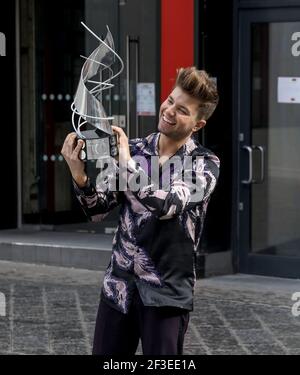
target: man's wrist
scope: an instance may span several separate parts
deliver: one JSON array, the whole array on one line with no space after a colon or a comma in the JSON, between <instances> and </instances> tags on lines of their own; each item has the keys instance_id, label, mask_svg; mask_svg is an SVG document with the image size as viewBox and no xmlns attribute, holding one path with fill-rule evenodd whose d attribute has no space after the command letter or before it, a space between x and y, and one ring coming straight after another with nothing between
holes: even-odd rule
<instances>
[{"instance_id":1,"label":"man's wrist","mask_svg":"<svg viewBox=\"0 0 300 375\"><path fill-rule=\"evenodd\" d=\"M88 179L87 175L83 175L81 176L73 176L73 178L75 182L80 189L85 187L87 185Z\"/></svg>"},{"instance_id":2,"label":"man's wrist","mask_svg":"<svg viewBox=\"0 0 300 375\"><path fill-rule=\"evenodd\" d=\"M137 165L135 161L131 158L127 161L127 169L131 172L136 173L137 171Z\"/></svg>"}]
</instances>

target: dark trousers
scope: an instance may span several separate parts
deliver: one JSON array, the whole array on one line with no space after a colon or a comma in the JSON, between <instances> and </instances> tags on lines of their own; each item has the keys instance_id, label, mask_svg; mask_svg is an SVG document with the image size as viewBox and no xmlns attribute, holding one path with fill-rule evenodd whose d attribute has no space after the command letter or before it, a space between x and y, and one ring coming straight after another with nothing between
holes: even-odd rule
<instances>
[{"instance_id":1,"label":"dark trousers","mask_svg":"<svg viewBox=\"0 0 300 375\"><path fill-rule=\"evenodd\" d=\"M105 301L101 300L99 306L96 322L93 350L93 355L134 355L137 349L140 337L144 355L177 355L182 354L184 338L188 325L189 319L189 312L180 308L168 307L152 307L144 306L138 292L136 292L128 314L124 314L110 307Z\"/></svg>"}]
</instances>

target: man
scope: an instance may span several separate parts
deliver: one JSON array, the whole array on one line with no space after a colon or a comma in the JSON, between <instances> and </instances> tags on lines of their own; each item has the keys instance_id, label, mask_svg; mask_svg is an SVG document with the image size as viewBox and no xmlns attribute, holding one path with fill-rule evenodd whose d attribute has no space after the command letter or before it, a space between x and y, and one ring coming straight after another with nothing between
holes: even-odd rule
<instances>
[{"instance_id":1,"label":"man","mask_svg":"<svg viewBox=\"0 0 300 375\"><path fill-rule=\"evenodd\" d=\"M193 292L195 281L195 255L199 243L208 202L215 187L219 172L219 160L213 153L196 142L193 136L203 127L216 108L219 99L216 87L212 79L204 72L191 67L179 70L174 90L160 107L158 132L150 135L144 139L138 139L129 141L123 130L117 127L112 128L118 136L119 148L119 178L125 175L129 188L125 191L110 188L109 176L106 180L107 190L101 184L93 185L84 171L84 164L77 158L82 146L82 141L76 142L76 134L72 133L67 136L63 146L62 153L70 168L77 197L88 218L92 221L102 220L114 207L121 204L119 224L113 240L112 258L105 274L96 324L94 340L93 354L111 355L118 354L128 355L135 354L140 337L144 355L167 355L182 354L184 337L189 322L189 312L193 310ZM171 169L169 189L162 189L161 184L164 178L164 166L175 157L182 161L184 172L190 178L184 179L176 168ZM159 181L153 182L150 165L153 158L159 159ZM136 162L137 158L147 160L141 166ZM133 182L138 182L138 189L130 188ZM193 161L185 164L186 160Z\"/></svg>"}]
</instances>

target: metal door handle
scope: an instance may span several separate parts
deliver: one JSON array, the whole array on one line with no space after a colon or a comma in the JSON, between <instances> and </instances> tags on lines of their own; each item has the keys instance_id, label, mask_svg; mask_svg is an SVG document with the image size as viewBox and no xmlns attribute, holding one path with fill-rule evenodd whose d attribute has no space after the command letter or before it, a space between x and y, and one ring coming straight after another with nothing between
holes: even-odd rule
<instances>
[{"instance_id":1,"label":"metal door handle","mask_svg":"<svg viewBox=\"0 0 300 375\"><path fill-rule=\"evenodd\" d=\"M127 103L126 101L127 111L127 137L130 138L130 37L128 34L126 37L126 97Z\"/></svg>"},{"instance_id":2,"label":"metal door handle","mask_svg":"<svg viewBox=\"0 0 300 375\"><path fill-rule=\"evenodd\" d=\"M262 184L264 181L264 177L265 173L264 168L264 153L265 155L264 148L261 146L252 146L252 149L255 149L260 151L261 155L261 167L260 176L260 180L253 180L252 183L258 184Z\"/></svg>"},{"instance_id":3,"label":"metal door handle","mask_svg":"<svg viewBox=\"0 0 300 375\"><path fill-rule=\"evenodd\" d=\"M135 42L135 46L136 58L135 66L136 72L135 70L136 78L136 85L138 84L139 80L139 39L138 37L133 41ZM135 135L137 139L139 136L139 117L137 113L137 107L136 110L136 133Z\"/></svg>"},{"instance_id":4,"label":"metal door handle","mask_svg":"<svg viewBox=\"0 0 300 375\"><path fill-rule=\"evenodd\" d=\"M252 148L249 146L243 146L242 148L248 151L249 157L249 178L247 180L243 180L242 183L248 185L252 183L253 175L253 169L252 152Z\"/></svg>"},{"instance_id":5,"label":"metal door handle","mask_svg":"<svg viewBox=\"0 0 300 375\"><path fill-rule=\"evenodd\" d=\"M126 38L126 58L127 62L126 71L127 78L125 79L127 80L126 85L127 107L127 137L130 138L130 67L131 63L130 46L131 43L134 43L135 47L135 73L136 85L139 81L139 39L138 37L134 38L127 35ZM137 114L136 116L136 137L140 136L139 135L139 118Z\"/></svg>"}]
</instances>

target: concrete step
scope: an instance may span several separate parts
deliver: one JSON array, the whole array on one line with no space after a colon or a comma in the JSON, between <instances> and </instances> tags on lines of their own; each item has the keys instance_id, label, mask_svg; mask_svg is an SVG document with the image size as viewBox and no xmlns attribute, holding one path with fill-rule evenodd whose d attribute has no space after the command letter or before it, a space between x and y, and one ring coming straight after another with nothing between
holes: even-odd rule
<instances>
[{"instance_id":1,"label":"concrete step","mask_svg":"<svg viewBox=\"0 0 300 375\"><path fill-rule=\"evenodd\" d=\"M55 266L80 268L94 270L105 270L109 262L111 254L113 235L90 233L67 232L23 230L12 229L14 230L4 230L0 231L0 260L38 264L52 265Z\"/></svg>"}]
</instances>

